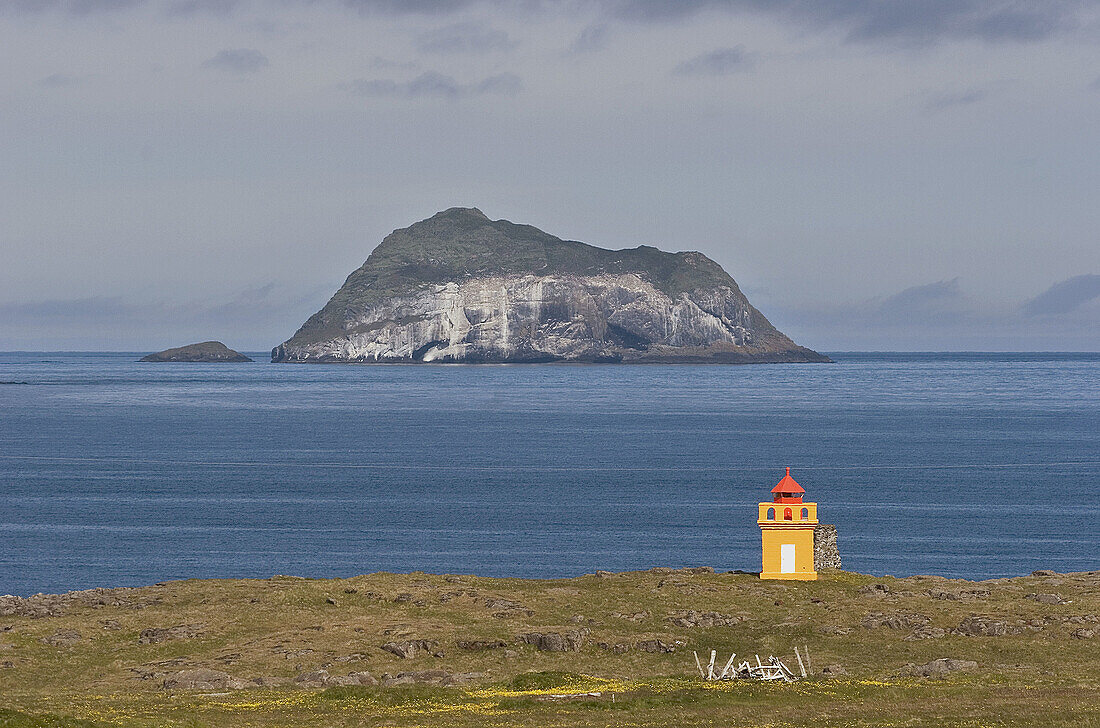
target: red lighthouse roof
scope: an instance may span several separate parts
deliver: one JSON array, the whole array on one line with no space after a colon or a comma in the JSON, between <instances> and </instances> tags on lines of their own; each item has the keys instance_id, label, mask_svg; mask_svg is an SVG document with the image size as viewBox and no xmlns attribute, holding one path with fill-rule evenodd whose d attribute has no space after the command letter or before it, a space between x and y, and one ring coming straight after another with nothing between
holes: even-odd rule
<instances>
[{"instance_id":1,"label":"red lighthouse roof","mask_svg":"<svg viewBox=\"0 0 1100 728\"><path fill-rule=\"evenodd\" d=\"M774 495L774 502L801 502L801 498L805 491L790 475L790 467L787 467L785 476L779 482L771 491Z\"/></svg>"}]
</instances>

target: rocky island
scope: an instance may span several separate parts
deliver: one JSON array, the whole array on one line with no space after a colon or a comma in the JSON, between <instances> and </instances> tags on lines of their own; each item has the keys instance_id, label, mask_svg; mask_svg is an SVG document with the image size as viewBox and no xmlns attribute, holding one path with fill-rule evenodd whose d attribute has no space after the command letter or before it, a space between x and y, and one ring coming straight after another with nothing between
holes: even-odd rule
<instances>
[{"instance_id":1,"label":"rocky island","mask_svg":"<svg viewBox=\"0 0 1100 728\"><path fill-rule=\"evenodd\" d=\"M229 363L252 362L252 359L227 347L223 343L216 341L207 341L169 349L143 357L140 362L180 362L203 363Z\"/></svg>"},{"instance_id":2,"label":"rocky island","mask_svg":"<svg viewBox=\"0 0 1100 728\"><path fill-rule=\"evenodd\" d=\"M613 251L555 237L532 226L491 219L475 208L452 208L387 236L321 310L308 319L290 339L272 350L273 362L505 362L742 363L827 362L829 358L792 342L755 309L722 267L699 252L668 253L649 246Z\"/></svg>"}]
</instances>

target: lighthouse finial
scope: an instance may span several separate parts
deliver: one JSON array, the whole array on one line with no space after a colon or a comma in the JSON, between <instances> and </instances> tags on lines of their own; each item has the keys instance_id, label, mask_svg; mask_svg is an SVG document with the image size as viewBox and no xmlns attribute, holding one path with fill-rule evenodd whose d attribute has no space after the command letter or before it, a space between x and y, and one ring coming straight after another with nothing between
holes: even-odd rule
<instances>
[{"instance_id":1,"label":"lighthouse finial","mask_svg":"<svg viewBox=\"0 0 1100 728\"><path fill-rule=\"evenodd\" d=\"M790 474L790 466L786 467L786 475L789 476Z\"/></svg>"}]
</instances>

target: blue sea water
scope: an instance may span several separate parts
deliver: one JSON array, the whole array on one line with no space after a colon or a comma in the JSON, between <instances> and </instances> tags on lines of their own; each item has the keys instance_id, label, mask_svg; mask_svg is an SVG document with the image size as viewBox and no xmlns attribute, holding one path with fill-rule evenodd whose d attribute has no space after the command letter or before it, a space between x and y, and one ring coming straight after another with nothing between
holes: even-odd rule
<instances>
[{"instance_id":1,"label":"blue sea water","mask_svg":"<svg viewBox=\"0 0 1100 728\"><path fill-rule=\"evenodd\" d=\"M0 593L31 594L97 586L137 585L184 577L344 576L381 570L547 577L665 565L711 565L720 570L760 568L755 506L790 466L825 521L837 524L845 568L875 574L935 573L973 578L1021 574L1036 569L1100 569L1100 354L835 354L835 365L679 366L318 366L258 363L237 365L139 364L136 354L0 353Z\"/></svg>"}]
</instances>

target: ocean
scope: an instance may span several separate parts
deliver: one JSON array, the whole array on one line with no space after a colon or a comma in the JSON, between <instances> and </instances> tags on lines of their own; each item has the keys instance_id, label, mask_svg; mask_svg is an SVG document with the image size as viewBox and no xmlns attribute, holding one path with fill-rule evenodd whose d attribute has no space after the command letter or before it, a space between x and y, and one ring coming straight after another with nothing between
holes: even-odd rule
<instances>
[{"instance_id":1,"label":"ocean","mask_svg":"<svg viewBox=\"0 0 1100 728\"><path fill-rule=\"evenodd\" d=\"M23 595L196 577L345 576L378 571L453 573L546 578L660 566L709 565L719 570L760 568L756 508L789 466L826 523L836 523L844 568L877 575L930 573L977 579L1024 574L1039 569L1100 570L1100 354L942 354L834 353L835 365L672 366L560 365L274 365L259 353L255 364L141 364L136 353L0 353L0 592Z\"/></svg>"}]
</instances>

